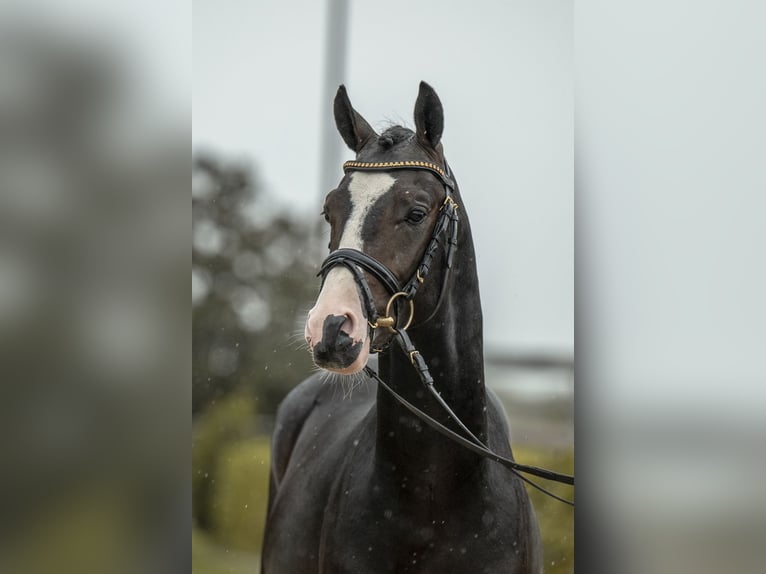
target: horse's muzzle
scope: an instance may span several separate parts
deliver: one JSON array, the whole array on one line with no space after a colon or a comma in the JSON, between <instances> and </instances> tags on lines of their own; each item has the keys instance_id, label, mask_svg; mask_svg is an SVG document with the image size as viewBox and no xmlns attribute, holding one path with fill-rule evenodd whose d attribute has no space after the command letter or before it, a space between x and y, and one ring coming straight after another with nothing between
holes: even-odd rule
<instances>
[{"instance_id":1,"label":"horse's muzzle","mask_svg":"<svg viewBox=\"0 0 766 574\"><path fill-rule=\"evenodd\" d=\"M369 327L362 308L356 285L350 272L344 268L338 268L330 271L315 305L308 313L305 330L305 338L313 354L315 364L319 367L340 374L353 374L364 368L369 357Z\"/></svg>"},{"instance_id":2,"label":"horse's muzzle","mask_svg":"<svg viewBox=\"0 0 766 574\"><path fill-rule=\"evenodd\" d=\"M329 315L324 319L322 338L313 348L314 360L318 367L339 371L344 370L351 366L359 356L362 346L361 340L356 342L342 328L347 321L347 316Z\"/></svg>"}]
</instances>

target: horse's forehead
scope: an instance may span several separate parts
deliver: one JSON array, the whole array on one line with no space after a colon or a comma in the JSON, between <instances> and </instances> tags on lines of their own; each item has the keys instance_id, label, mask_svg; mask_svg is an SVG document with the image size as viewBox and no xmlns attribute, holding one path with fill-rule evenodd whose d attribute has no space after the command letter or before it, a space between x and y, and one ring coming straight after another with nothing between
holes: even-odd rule
<instances>
[{"instance_id":1,"label":"horse's forehead","mask_svg":"<svg viewBox=\"0 0 766 574\"><path fill-rule=\"evenodd\" d=\"M385 172L360 172L352 172L348 187L352 206L364 206L372 204L389 191L398 180L392 174Z\"/></svg>"},{"instance_id":2,"label":"horse's forehead","mask_svg":"<svg viewBox=\"0 0 766 574\"><path fill-rule=\"evenodd\" d=\"M396 178L389 173L363 172L352 172L348 186L349 196L351 204L350 214L344 228L339 247L346 248L362 249L362 230L366 219L375 203L384 195L391 190L396 182Z\"/></svg>"}]
</instances>

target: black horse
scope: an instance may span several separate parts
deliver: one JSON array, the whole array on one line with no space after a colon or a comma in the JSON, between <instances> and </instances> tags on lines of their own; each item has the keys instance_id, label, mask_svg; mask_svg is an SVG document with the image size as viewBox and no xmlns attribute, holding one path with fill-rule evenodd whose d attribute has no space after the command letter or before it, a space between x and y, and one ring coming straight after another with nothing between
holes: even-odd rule
<instances>
[{"instance_id":1,"label":"black horse","mask_svg":"<svg viewBox=\"0 0 766 574\"><path fill-rule=\"evenodd\" d=\"M262 560L264 574L361 573L469 573L542 572L542 559L537 521L522 481L505 468L451 442L421 421L370 375L368 361L397 393L439 422L460 433L460 428L423 386L423 365L427 362L436 389L473 434L496 453L512 459L507 418L499 401L484 385L482 315L473 244L463 201L445 160L442 146L443 108L433 88L421 82L414 115L416 132L396 125L378 135L352 107L344 87L339 88L333 108L340 136L358 156L344 166L346 173L339 186L327 195L323 212L330 225L330 256L323 267L323 287L306 323L305 336L318 366L362 382L349 397L319 373L294 388L279 408L273 442L269 505ZM376 366L371 353L380 352ZM398 349L396 337L408 352ZM405 335L403 324L412 322Z\"/></svg>"}]
</instances>

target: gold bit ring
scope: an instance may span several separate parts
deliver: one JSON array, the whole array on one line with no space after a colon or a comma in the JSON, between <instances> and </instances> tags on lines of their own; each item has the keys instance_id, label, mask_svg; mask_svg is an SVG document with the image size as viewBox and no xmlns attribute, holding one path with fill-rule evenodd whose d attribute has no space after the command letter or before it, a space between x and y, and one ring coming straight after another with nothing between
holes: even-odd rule
<instances>
[{"instance_id":1,"label":"gold bit ring","mask_svg":"<svg viewBox=\"0 0 766 574\"><path fill-rule=\"evenodd\" d=\"M391 319L391 321L386 321L383 326L386 326L392 333L396 332L394 328L396 321L391 316L391 308L395 300L401 297L407 297L407 293L403 292L396 292L389 300L386 306L385 313L386 317L382 319ZM408 320L402 329L406 331L412 323L414 316L414 303L412 299L408 299L409 303L410 312ZM381 323L380 319L377 323Z\"/></svg>"}]
</instances>

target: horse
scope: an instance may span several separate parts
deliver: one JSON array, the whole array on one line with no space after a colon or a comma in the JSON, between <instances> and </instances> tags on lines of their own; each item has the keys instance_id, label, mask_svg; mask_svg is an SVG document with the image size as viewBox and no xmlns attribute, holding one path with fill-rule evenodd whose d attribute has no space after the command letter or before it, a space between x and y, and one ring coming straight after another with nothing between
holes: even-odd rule
<instances>
[{"instance_id":1,"label":"horse","mask_svg":"<svg viewBox=\"0 0 766 574\"><path fill-rule=\"evenodd\" d=\"M484 383L482 313L473 242L463 200L441 144L444 124L443 106L433 87L421 81L414 111L415 131L395 125L378 134L352 106L345 87L340 85L333 104L337 130L357 159L345 163L341 183L325 197L323 214L330 226L329 255L322 267L322 287L305 323L305 338L318 368L353 380L355 389L344 394L319 371L294 388L279 406L272 439L272 462L262 560L263 574L388 573L538 573L543 570L540 535L533 507L520 477L498 464L456 444L414 413L418 411L457 434L463 428L493 451L512 461L508 418L498 398ZM427 393L424 381L439 392ZM447 413L439 402L452 406Z\"/></svg>"}]
</instances>

